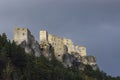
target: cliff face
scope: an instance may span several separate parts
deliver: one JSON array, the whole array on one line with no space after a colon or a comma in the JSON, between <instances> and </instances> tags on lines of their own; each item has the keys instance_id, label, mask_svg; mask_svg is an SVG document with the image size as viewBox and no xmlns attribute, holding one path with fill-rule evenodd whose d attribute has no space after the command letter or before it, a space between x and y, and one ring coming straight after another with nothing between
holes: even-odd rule
<instances>
[{"instance_id":1,"label":"cliff face","mask_svg":"<svg viewBox=\"0 0 120 80\"><path fill-rule=\"evenodd\" d=\"M24 41L22 42L21 42L20 46L24 48L26 53L29 53L35 55L36 57L40 57L41 53L40 47L38 42L36 41L31 41L31 43L26 43L28 42Z\"/></svg>"},{"instance_id":2,"label":"cliff face","mask_svg":"<svg viewBox=\"0 0 120 80\"><path fill-rule=\"evenodd\" d=\"M64 53L63 60L63 65L66 67L72 67L72 66L76 68L76 69L83 70L84 70L85 66L86 65L90 65L91 66L93 70L95 70L99 69L96 63L96 60L94 56L87 56L83 57L81 56L77 53L71 53L73 54L66 53L65 55Z\"/></svg>"},{"instance_id":3,"label":"cliff face","mask_svg":"<svg viewBox=\"0 0 120 80\"><path fill-rule=\"evenodd\" d=\"M41 54L45 56L48 60L51 60L52 58L53 48L52 47L48 42L44 41L45 42L41 42L40 46Z\"/></svg>"}]
</instances>

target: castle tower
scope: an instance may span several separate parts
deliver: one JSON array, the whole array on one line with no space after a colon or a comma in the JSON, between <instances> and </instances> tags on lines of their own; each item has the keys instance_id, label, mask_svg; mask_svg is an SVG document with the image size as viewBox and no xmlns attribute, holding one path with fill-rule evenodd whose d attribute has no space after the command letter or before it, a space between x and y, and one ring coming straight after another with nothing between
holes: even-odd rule
<instances>
[{"instance_id":1,"label":"castle tower","mask_svg":"<svg viewBox=\"0 0 120 80\"><path fill-rule=\"evenodd\" d=\"M81 57L86 56L86 47L80 46L79 49L80 51L80 55L83 56Z\"/></svg>"},{"instance_id":2,"label":"castle tower","mask_svg":"<svg viewBox=\"0 0 120 80\"><path fill-rule=\"evenodd\" d=\"M30 31L26 28L15 28L14 31L14 40L18 45L22 43L21 42L25 41L28 42L28 34L30 34Z\"/></svg>"},{"instance_id":3,"label":"castle tower","mask_svg":"<svg viewBox=\"0 0 120 80\"><path fill-rule=\"evenodd\" d=\"M44 41L48 41L48 32L44 30L43 30L41 31L40 32L40 43Z\"/></svg>"}]
</instances>

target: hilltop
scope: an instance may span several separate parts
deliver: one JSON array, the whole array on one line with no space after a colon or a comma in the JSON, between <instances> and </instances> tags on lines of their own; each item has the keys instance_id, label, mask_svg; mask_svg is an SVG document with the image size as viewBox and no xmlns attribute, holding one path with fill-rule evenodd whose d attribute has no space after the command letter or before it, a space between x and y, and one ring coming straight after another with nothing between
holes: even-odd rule
<instances>
[{"instance_id":1,"label":"hilltop","mask_svg":"<svg viewBox=\"0 0 120 80\"><path fill-rule=\"evenodd\" d=\"M74 66L66 68L63 66L62 62L58 61L53 54L52 56L51 54L51 60L48 59L42 55L40 57L36 57L34 54L30 53L26 53L24 48L23 48L19 45L18 45L13 41L8 40L6 35L4 32L1 36L0 34L0 67L0 80L120 80L120 77L114 77L108 76L105 72L98 70L100 69L95 70L94 71L90 65L85 65L85 66L84 70L79 70L75 67ZM53 51L52 53L54 53Z\"/></svg>"},{"instance_id":2,"label":"hilltop","mask_svg":"<svg viewBox=\"0 0 120 80\"><path fill-rule=\"evenodd\" d=\"M40 57L40 55L42 55L48 59L49 60L51 60L52 55L54 55L56 59L62 63L65 67L70 67L74 66L80 70L84 70L85 65L89 65L95 70L99 69L98 68L96 61L96 58L95 57L91 55L87 55L86 48L85 46L75 45L74 46L74 42L71 39L63 38L60 37L55 35L50 34L45 30L40 30L39 36L40 40L39 42L36 41L34 37L31 33L29 29L25 28L20 28L16 27L14 30L14 39L13 39L17 45L19 45L24 48L25 48L25 52L28 53L33 53L36 57Z\"/></svg>"}]
</instances>

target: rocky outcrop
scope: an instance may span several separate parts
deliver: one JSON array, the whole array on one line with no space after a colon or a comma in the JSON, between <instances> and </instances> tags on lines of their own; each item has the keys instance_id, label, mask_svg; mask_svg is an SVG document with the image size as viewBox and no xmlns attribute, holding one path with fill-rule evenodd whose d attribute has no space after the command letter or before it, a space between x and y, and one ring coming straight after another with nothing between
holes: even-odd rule
<instances>
[{"instance_id":1,"label":"rocky outcrop","mask_svg":"<svg viewBox=\"0 0 120 80\"><path fill-rule=\"evenodd\" d=\"M52 55L54 51L53 47L50 45L52 44L50 44L46 41L44 41L40 43L40 46L41 54L44 56L49 60L53 59L52 58Z\"/></svg>"},{"instance_id":2,"label":"rocky outcrop","mask_svg":"<svg viewBox=\"0 0 120 80\"><path fill-rule=\"evenodd\" d=\"M31 43L26 43L28 42L24 41L19 45L24 48L26 53L32 54L36 56L36 57L40 57L41 53L40 47L38 42L36 41L31 41Z\"/></svg>"},{"instance_id":3,"label":"rocky outcrop","mask_svg":"<svg viewBox=\"0 0 120 80\"><path fill-rule=\"evenodd\" d=\"M84 70L85 66L86 65L90 65L91 66L93 70L95 70L99 69L96 63L96 60L94 56L88 56L82 57L77 53L71 53L73 54L66 53L65 55L64 53L63 60L63 65L66 67L74 67L75 69Z\"/></svg>"},{"instance_id":4,"label":"rocky outcrop","mask_svg":"<svg viewBox=\"0 0 120 80\"><path fill-rule=\"evenodd\" d=\"M72 63L74 59L75 58L68 53L67 53L63 55L63 65L66 67L72 67L73 64Z\"/></svg>"}]
</instances>

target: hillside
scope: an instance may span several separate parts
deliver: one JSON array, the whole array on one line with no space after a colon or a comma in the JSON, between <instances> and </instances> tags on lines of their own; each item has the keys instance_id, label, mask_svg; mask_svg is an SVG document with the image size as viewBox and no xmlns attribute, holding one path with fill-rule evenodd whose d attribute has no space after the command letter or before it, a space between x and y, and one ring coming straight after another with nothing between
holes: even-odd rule
<instances>
[{"instance_id":1,"label":"hillside","mask_svg":"<svg viewBox=\"0 0 120 80\"><path fill-rule=\"evenodd\" d=\"M94 70L93 70L91 66L87 65L85 65L85 69L83 70L79 70L73 66L74 67L66 68L64 67L61 62L57 61L54 55L52 55L52 59L50 60L46 59L42 54L40 57L36 57L29 53L28 55L24 50L24 48L22 48L14 43L16 42L11 42L11 41L7 39L7 37L5 33L4 32L1 36L0 34L0 80L120 80L120 77L113 77L108 75L104 72L99 70L100 69Z\"/></svg>"}]
</instances>

